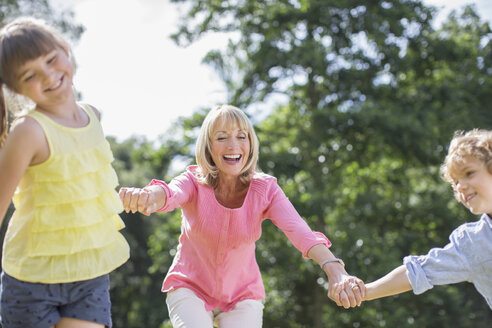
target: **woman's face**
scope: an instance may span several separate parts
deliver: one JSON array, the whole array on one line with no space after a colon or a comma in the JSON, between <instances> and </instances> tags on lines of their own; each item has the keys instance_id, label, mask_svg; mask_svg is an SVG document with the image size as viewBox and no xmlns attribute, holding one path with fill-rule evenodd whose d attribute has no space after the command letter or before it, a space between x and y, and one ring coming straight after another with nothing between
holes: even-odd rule
<instances>
[{"instance_id":1,"label":"woman's face","mask_svg":"<svg viewBox=\"0 0 492 328\"><path fill-rule=\"evenodd\" d=\"M223 122L218 122L211 133L211 154L214 162L219 171L219 176L238 177L248 160L250 152L250 145L248 133L240 128L236 122L231 123Z\"/></svg>"}]
</instances>

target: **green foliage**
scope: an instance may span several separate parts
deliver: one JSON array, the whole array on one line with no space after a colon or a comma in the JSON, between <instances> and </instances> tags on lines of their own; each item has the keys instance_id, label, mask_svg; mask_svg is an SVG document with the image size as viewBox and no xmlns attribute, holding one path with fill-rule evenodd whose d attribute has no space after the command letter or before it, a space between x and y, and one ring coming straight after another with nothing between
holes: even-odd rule
<instances>
[{"instance_id":1,"label":"green foliage","mask_svg":"<svg viewBox=\"0 0 492 328\"><path fill-rule=\"evenodd\" d=\"M432 247L443 246L454 227L474 218L454 200L451 190L439 177L439 168L454 130L475 127L492 128L492 118L488 112L492 96L492 47L489 24L482 22L473 7L465 7L461 14L452 13L438 30L430 25L435 11L418 1L306 0L285 0L271 1L171 0L186 5L185 15L174 39L181 44L192 43L205 33L231 32L231 40L225 52L211 51L204 60L216 69L228 87L231 103L247 109L277 93L285 95L289 102L272 107L256 127L261 145L259 166L264 172L274 175L296 208L313 229L324 232L333 243L332 252L344 259L348 271L368 281L376 279L400 264L404 255L425 253ZM263 234L257 245L257 256L267 292L264 327L489 327L491 313L483 299L469 283L438 287L420 296L409 293L370 302L359 308L348 310L340 309L326 297L327 280L316 264L303 258L280 231L268 220L263 225ZM160 286L176 251L181 220L178 211L144 217L139 214L121 214L127 226L123 231L131 246L131 260L111 275L114 327L170 327ZM110 140L115 157L115 166L122 186L144 186L153 178L169 180L194 161L193 147L205 112L203 108L188 118L181 118L157 144L135 137L120 143ZM20 1L3 2L3 19L21 11ZM43 6L46 1L22 1Z\"/></svg>"},{"instance_id":2,"label":"green foliage","mask_svg":"<svg viewBox=\"0 0 492 328\"><path fill-rule=\"evenodd\" d=\"M247 108L277 93L287 96L289 102L271 109L270 115L256 126L261 145L260 168L275 176L292 202L311 227L325 233L333 242L333 252L344 259L349 271L368 281L376 279L400 264L405 255L426 253L431 247L444 246L452 229L467 220L476 220L454 200L450 188L439 177L439 166L445 155L449 141L455 130L479 127L491 129L492 123L488 110L491 99L491 55L490 28L476 13L473 7L466 7L460 15L452 13L444 24L436 30L431 24L435 9L424 6L420 1L368 1L346 0L260 1L172 0L186 5L188 9L174 38L180 44L192 43L205 33L216 32L232 33L229 47L224 51L211 51L204 59L217 70L229 89L231 104ZM272 224L265 223L262 237L257 245L257 255L267 291L264 323L265 327L320 327L324 326L359 327L487 327L491 314L483 298L468 284L437 287L421 296L406 294L365 304L360 308L344 311L326 298L327 279L311 261L302 260L298 252Z\"/></svg>"},{"instance_id":3,"label":"green foliage","mask_svg":"<svg viewBox=\"0 0 492 328\"><path fill-rule=\"evenodd\" d=\"M17 17L27 15L43 19L54 25L70 39L77 42L84 30L84 26L74 23L74 13L70 10L59 11L54 8L49 0L0 0L0 25L7 23Z\"/></svg>"}]
</instances>

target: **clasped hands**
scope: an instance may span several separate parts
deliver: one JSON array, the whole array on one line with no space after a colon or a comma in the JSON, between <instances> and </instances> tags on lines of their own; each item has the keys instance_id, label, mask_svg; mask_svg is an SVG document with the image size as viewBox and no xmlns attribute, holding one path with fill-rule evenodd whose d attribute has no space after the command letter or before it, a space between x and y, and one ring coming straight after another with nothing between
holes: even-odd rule
<instances>
[{"instance_id":1,"label":"clasped hands","mask_svg":"<svg viewBox=\"0 0 492 328\"><path fill-rule=\"evenodd\" d=\"M328 297L335 302L338 306L342 306L346 309L353 307L360 306L365 299L366 295L366 288L364 282L360 279L354 276L347 275L339 281L329 285Z\"/></svg>"},{"instance_id":2,"label":"clasped hands","mask_svg":"<svg viewBox=\"0 0 492 328\"><path fill-rule=\"evenodd\" d=\"M122 202L124 209L126 213L136 213L137 211L147 216L163 207L165 203L166 199L166 195L162 187L158 186L148 186L144 188L126 187L122 187L119 191L119 196Z\"/></svg>"}]
</instances>

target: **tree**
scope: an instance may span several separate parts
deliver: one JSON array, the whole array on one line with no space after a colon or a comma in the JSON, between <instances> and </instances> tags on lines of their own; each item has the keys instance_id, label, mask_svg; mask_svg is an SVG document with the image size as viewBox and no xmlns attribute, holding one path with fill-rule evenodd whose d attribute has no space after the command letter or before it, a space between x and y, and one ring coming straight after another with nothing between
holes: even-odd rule
<instances>
[{"instance_id":1,"label":"tree","mask_svg":"<svg viewBox=\"0 0 492 328\"><path fill-rule=\"evenodd\" d=\"M188 7L174 39L183 46L210 32L226 32L232 35L227 51L211 51L204 60L216 68L229 89L231 103L246 109L278 93L287 97L287 103L273 108L269 116L257 125L261 146L260 166L263 170L276 176L292 202L313 228L325 232L334 242L333 252L346 260L348 270L369 281L382 275L401 263L401 257L411 253L425 253L430 247L444 245L451 230L470 215L453 200L450 188L439 178L439 167L454 130L476 127L491 128L492 120L486 111L491 100L491 46L489 25L481 21L472 7L467 7L459 17L454 12L438 30L431 25L435 10L417 1L380 1L334 0L264 1L172 0ZM267 289L267 300L264 319L267 327L320 327L328 324L344 326L406 326L433 327L447 325L485 327L491 318L485 302L471 287L464 284L439 288L417 297L408 293L397 297L396 303L389 300L376 301L345 313L328 301L322 288L314 284L327 285L319 269L312 262L300 260L299 255L273 226L267 224L258 246L258 257Z\"/></svg>"}]
</instances>

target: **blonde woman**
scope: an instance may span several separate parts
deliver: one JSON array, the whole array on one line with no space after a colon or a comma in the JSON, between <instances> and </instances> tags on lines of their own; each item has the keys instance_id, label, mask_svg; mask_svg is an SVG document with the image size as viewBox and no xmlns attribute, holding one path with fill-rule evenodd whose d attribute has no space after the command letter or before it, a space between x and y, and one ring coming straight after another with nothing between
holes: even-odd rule
<instances>
[{"instance_id":1,"label":"blonde woman","mask_svg":"<svg viewBox=\"0 0 492 328\"><path fill-rule=\"evenodd\" d=\"M364 284L358 279L348 275L341 260L336 258L329 249L331 243L322 233L312 231L296 211L273 177L256 171L258 155L258 141L249 118L239 109L229 105L213 108L204 120L196 146L196 166L191 166L168 184L155 179L145 188L121 188L120 195L127 212L141 212L147 215L155 211L167 212L182 207L182 229L177 253L162 286L162 291L168 293L167 302L170 318L174 327L212 327L214 321L218 322L221 328L262 327L263 300L265 293L259 269L255 257L255 242L260 238L262 221L268 218L283 231L294 245L303 255L316 261L327 274L330 285L350 279L339 300L330 295L339 304L347 307L359 305L364 295Z\"/></svg>"}]
</instances>

